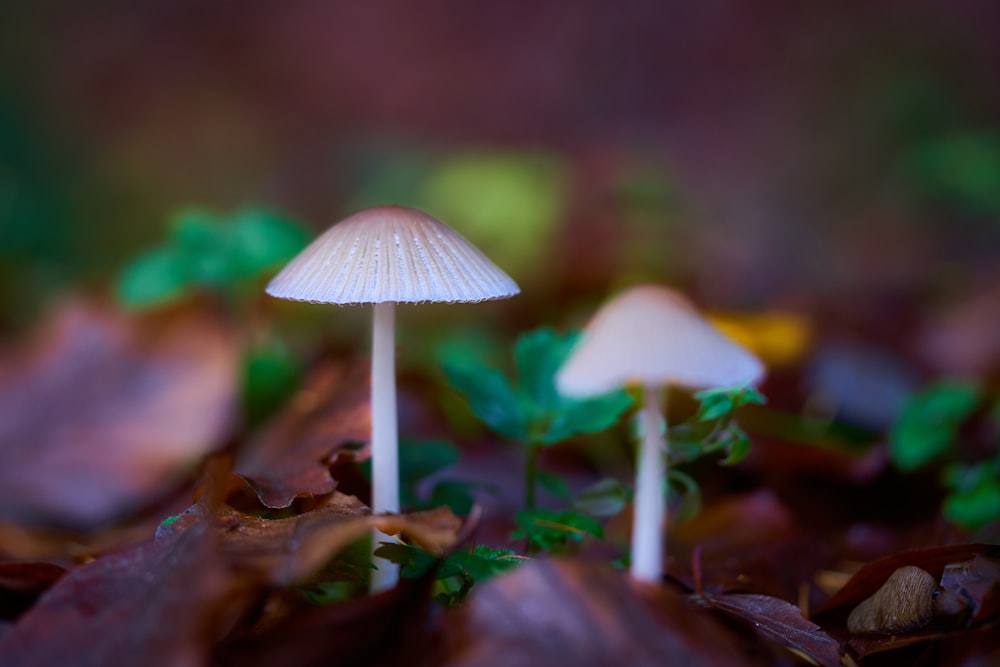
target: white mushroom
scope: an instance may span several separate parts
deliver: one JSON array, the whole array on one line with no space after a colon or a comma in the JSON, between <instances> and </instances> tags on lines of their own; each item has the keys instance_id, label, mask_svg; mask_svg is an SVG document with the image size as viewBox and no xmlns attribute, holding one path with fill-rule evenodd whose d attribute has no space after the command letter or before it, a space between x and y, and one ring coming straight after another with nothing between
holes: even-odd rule
<instances>
[{"instance_id":1,"label":"white mushroom","mask_svg":"<svg viewBox=\"0 0 1000 667\"><path fill-rule=\"evenodd\" d=\"M513 296L521 291L514 281L456 232L434 218L415 209L398 206L384 206L362 210L328 229L291 261L267 286L266 293L279 298L318 303L345 304L373 304L372 375L372 508L374 513L399 512L398 445L394 353L395 303L474 302ZM394 586L398 574L384 562L373 580L373 591Z\"/></svg>"},{"instance_id":2,"label":"white mushroom","mask_svg":"<svg viewBox=\"0 0 1000 667\"><path fill-rule=\"evenodd\" d=\"M765 372L761 362L748 352L721 334L702 318L685 298L670 289L654 285L640 285L627 290L601 308L585 328L584 335L557 374L556 383L560 392L568 396L588 396L635 384L643 386L642 435L637 465L631 553L631 573L634 578L645 581L660 581L664 546L663 523L665 512L662 483L666 475L666 441L661 432L661 387L671 384L696 389L747 385L760 379Z\"/></svg>"}]
</instances>

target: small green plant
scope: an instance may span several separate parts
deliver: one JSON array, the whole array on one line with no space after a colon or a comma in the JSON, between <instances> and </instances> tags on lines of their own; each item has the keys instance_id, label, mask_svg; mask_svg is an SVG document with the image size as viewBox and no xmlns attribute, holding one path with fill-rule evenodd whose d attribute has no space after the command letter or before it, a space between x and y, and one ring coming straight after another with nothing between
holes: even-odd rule
<instances>
[{"instance_id":1,"label":"small green plant","mask_svg":"<svg viewBox=\"0 0 1000 667\"><path fill-rule=\"evenodd\" d=\"M553 511L541 509L519 511L516 518L519 528L510 535L514 539L525 539L530 546L556 554L568 552L571 544L582 541L588 535L600 539L604 538L603 526L597 520L582 513L573 511Z\"/></svg>"},{"instance_id":2,"label":"small green plant","mask_svg":"<svg viewBox=\"0 0 1000 667\"><path fill-rule=\"evenodd\" d=\"M411 545L384 542L375 552L377 556L400 565L402 578L420 578L436 565L434 599L448 607L463 602L474 585L515 567L526 558L506 549L494 549L479 544L468 551L455 551L439 562L437 558L418 548Z\"/></svg>"},{"instance_id":3,"label":"small green plant","mask_svg":"<svg viewBox=\"0 0 1000 667\"><path fill-rule=\"evenodd\" d=\"M139 254L124 268L117 280L117 293L122 304L129 308L140 309L158 305L178 298L198 289L218 292L229 298L251 290L256 295L255 280L265 271L285 263L306 245L307 235L304 229L280 215L256 208L244 208L230 216L221 216L201 208L186 208L178 211L171 217L166 241Z\"/></svg>"},{"instance_id":4,"label":"small green plant","mask_svg":"<svg viewBox=\"0 0 1000 667\"><path fill-rule=\"evenodd\" d=\"M457 514L464 515L469 513L474 502L473 492L478 491L492 492L491 487L459 479L439 479L429 490L420 488L424 481L457 463L460 457L459 449L452 443L442 440L416 440L403 438L400 442L399 456L400 500L402 506L415 510L420 510L447 505ZM371 464L369 460L359 464L362 474L371 480Z\"/></svg>"},{"instance_id":5,"label":"small green plant","mask_svg":"<svg viewBox=\"0 0 1000 667\"><path fill-rule=\"evenodd\" d=\"M308 233L298 225L278 214L256 208L245 208L225 217L198 207L178 210L170 219L166 241L137 254L119 274L116 284L117 297L124 307L139 311L160 306L199 292L215 294L229 307L230 315L248 329L257 318L252 309L258 297L259 280L265 272L287 261L305 246ZM261 422L300 384L301 376L299 364L280 341L261 332L254 332L243 353L241 397L245 415L251 425Z\"/></svg>"},{"instance_id":6,"label":"small green plant","mask_svg":"<svg viewBox=\"0 0 1000 667\"><path fill-rule=\"evenodd\" d=\"M370 539L363 539L355 542L332 559L312 581L301 584L296 587L308 604L321 605L333 604L356 598L364 594L367 589L368 580L374 567L370 559L371 550Z\"/></svg>"},{"instance_id":7,"label":"small green plant","mask_svg":"<svg viewBox=\"0 0 1000 667\"><path fill-rule=\"evenodd\" d=\"M541 448L566 440L576 435L601 431L612 426L633 403L633 399L624 391L617 391L591 399L580 400L563 397L555 388L554 375L581 335L577 332L560 334L549 328L542 328L522 335L514 346L516 378L513 382L500 371L477 363L447 364L445 370L450 384L467 398L473 413L497 434L524 444L526 448L525 509L535 509L536 488L539 483L538 456Z\"/></svg>"},{"instance_id":8,"label":"small green plant","mask_svg":"<svg viewBox=\"0 0 1000 667\"><path fill-rule=\"evenodd\" d=\"M943 507L943 513L950 522L969 530L976 530L1000 519L1000 444L996 440L1000 427L1000 399L995 399L989 418L993 421L992 438L988 450L992 455L983 456L983 450L977 451L962 435L963 428L990 402L987 393L981 385L971 382L942 380L930 385L909 400L889 435L889 455L894 465L903 472L912 472L941 464L941 483L948 491Z\"/></svg>"},{"instance_id":9,"label":"small green plant","mask_svg":"<svg viewBox=\"0 0 1000 667\"><path fill-rule=\"evenodd\" d=\"M630 501L630 493L618 480L604 479L575 497L568 483L560 476L538 469L538 455L542 448L580 434L591 433L612 427L635 402L624 390L582 400L565 397L556 390L554 376L580 337L579 332L560 335L547 327L523 335L514 346L516 377L513 381L499 371L473 362L451 363L444 365L450 384L466 397L474 414L497 434L523 443L526 448L525 485L525 509L517 518L519 527L512 537L526 539L529 554L539 550L569 551L587 535L603 539L603 531L597 519L618 514ZM679 465L716 452L723 455L722 465L733 465L744 459L749 449L749 440L734 418L738 409L745 405L765 403L764 397L750 386L702 391L694 395L701 403L694 417L670 429L670 461ZM700 510L700 488L695 480L672 464L663 488L677 489L682 499L674 519L687 520ZM538 485L565 503L566 508L554 513L535 509Z\"/></svg>"}]
</instances>

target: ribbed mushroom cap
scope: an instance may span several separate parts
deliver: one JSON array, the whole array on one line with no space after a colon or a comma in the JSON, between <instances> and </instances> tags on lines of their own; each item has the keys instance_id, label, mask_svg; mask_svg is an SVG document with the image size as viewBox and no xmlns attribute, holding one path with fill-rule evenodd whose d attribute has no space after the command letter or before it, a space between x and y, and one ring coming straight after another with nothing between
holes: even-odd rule
<instances>
[{"instance_id":1,"label":"ribbed mushroom cap","mask_svg":"<svg viewBox=\"0 0 1000 667\"><path fill-rule=\"evenodd\" d=\"M513 296L521 291L515 282L460 235L434 218L415 209L398 206L382 206L363 210L334 225L315 240L288 264L267 286L266 293L279 298L318 303L350 304L392 302L472 302Z\"/></svg>"},{"instance_id":2,"label":"ribbed mushroom cap","mask_svg":"<svg viewBox=\"0 0 1000 667\"><path fill-rule=\"evenodd\" d=\"M670 289L654 285L640 285L627 290L601 308L587 325L583 337L557 374L556 383L560 392L568 396L585 396L603 393L629 384L658 385L673 384L696 389L735 386L754 382L764 375L764 367L754 356L724 336L702 318L685 298Z\"/></svg>"}]
</instances>

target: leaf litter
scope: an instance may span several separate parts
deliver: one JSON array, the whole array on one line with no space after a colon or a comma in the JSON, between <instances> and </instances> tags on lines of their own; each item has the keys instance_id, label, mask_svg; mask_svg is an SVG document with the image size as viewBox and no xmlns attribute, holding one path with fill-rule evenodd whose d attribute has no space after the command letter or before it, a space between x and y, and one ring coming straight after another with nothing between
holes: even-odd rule
<instances>
[{"instance_id":1,"label":"leaf litter","mask_svg":"<svg viewBox=\"0 0 1000 667\"><path fill-rule=\"evenodd\" d=\"M864 664L866 656L894 651L928 642L938 647L963 636L988 651L999 613L997 547L964 545L901 553L865 567L810 620L792 603L794 588L845 550L817 527L805 528L799 511L762 492L729 498L714 515L711 502L696 523L675 531L666 568L673 581L684 581L682 548L705 547L705 585L685 596L676 584L642 588L606 565L584 560L536 560L474 587L465 605L441 614L432 601L433 569L385 594L346 601L310 599L303 587L324 583L344 551L378 526L436 557L458 546L462 521L446 509L401 516L372 517L360 499L339 492L330 467L338 457L363 458L370 421L366 362L347 359L321 359L304 388L260 432L236 440L234 475L216 476L214 495L161 523L152 539L150 524L137 521L155 500L189 482L194 462L225 443L231 428L236 353L233 334L207 313L187 306L131 319L113 315L92 305L68 310L23 360L8 361L0 372L0 411L19 417L0 432L0 454L38 488L7 488L6 519L0 526L0 587L0 664L302 665L371 664L467 665L482 664L549 664L572 656L578 664L661 664L667 655L690 664L836 664L841 649ZM942 590L966 602L962 623L909 636L871 639L844 635L843 620L856 603L873 592L896 566L916 561L941 578ZM155 403L201 420L201 449L176 448L155 481L118 480L142 456L115 448L92 449L97 437L116 442L151 432L131 423L111 429L111 416L129 407L169 436L181 431ZM28 444L40 442L38 454L60 455L73 443L83 443L111 490L101 505L74 507L73 480L65 476L66 493L37 479L49 473ZM71 437L30 409L10 398L19 386L68 406ZM33 522L74 528L76 536L26 532ZM64 385L99 379L87 397ZM740 530L749 521L767 530ZM94 359L110 370L100 377ZM608 541L621 536L608 525Z\"/></svg>"}]
</instances>

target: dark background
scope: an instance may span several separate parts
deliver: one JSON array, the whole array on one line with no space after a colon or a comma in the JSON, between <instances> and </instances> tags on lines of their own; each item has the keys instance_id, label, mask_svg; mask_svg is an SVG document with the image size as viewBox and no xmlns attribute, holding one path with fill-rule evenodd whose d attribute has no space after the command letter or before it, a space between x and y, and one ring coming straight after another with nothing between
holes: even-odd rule
<instances>
[{"instance_id":1,"label":"dark background","mask_svg":"<svg viewBox=\"0 0 1000 667\"><path fill-rule=\"evenodd\" d=\"M679 285L708 308L794 311L830 329L910 344L935 371L980 374L996 366L996 334L978 333L987 352L960 359L970 336L936 344L940 323L923 323L977 302L976 320L998 316L1000 233L1000 8L989 0L908 0L862 3L704 1L695 3L587 2L476 3L441 0L429 2L14 2L0 12L0 311L8 330L27 323L55 296L82 289L106 291L123 265L141 249L162 238L168 217L181 206L198 205L225 212L252 202L282 211L318 231L363 205L392 202L418 204L471 238L522 284L524 295L510 304L512 328L581 320L583 311L623 284L649 279ZM480 171L471 190L462 182L470 164Z\"/></svg>"}]
</instances>

